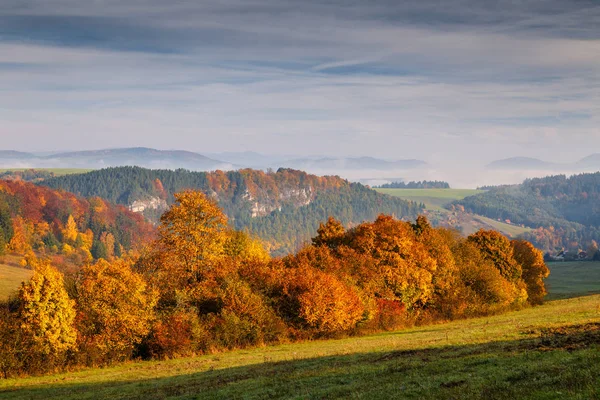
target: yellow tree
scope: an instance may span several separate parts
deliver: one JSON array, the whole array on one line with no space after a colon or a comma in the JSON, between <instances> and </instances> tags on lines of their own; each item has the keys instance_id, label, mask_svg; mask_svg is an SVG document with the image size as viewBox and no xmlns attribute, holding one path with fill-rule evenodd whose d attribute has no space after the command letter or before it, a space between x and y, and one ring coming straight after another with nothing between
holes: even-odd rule
<instances>
[{"instance_id":1,"label":"yellow tree","mask_svg":"<svg viewBox=\"0 0 600 400\"><path fill-rule=\"evenodd\" d=\"M94 265L84 267L80 279L77 284L78 299L77 303L78 307L77 323L79 328L81 347L86 353L94 355L100 359L90 361L97 362L107 362L121 358L126 358L150 331L152 321L157 298L156 292L148 288L142 276L132 271L129 261L119 260L110 263L104 260L100 260Z\"/></svg>"},{"instance_id":2,"label":"yellow tree","mask_svg":"<svg viewBox=\"0 0 600 400\"><path fill-rule=\"evenodd\" d=\"M225 255L240 261L248 261L267 262L270 260L270 256L268 252L261 241L242 231L231 230L227 232L227 236L224 245L224 251Z\"/></svg>"},{"instance_id":3,"label":"yellow tree","mask_svg":"<svg viewBox=\"0 0 600 400\"><path fill-rule=\"evenodd\" d=\"M219 259L224 253L224 247L226 239L226 230L227 218L215 202L207 198L202 192L194 191L185 191L174 195L176 202L161 218L158 243L164 253L163 261L172 279L176 277L184 280L191 284L201 281L206 273L217 267Z\"/></svg>"},{"instance_id":4,"label":"yellow tree","mask_svg":"<svg viewBox=\"0 0 600 400\"><path fill-rule=\"evenodd\" d=\"M19 292L20 308L19 313L21 328L34 347L35 351L48 356L57 356L72 348L75 344L76 338L76 332L74 326L75 313L74 302L70 300L64 286L63 275L45 261L39 261L35 263L34 273L30 281L22 285Z\"/></svg>"},{"instance_id":5,"label":"yellow tree","mask_svg":"<svg viewBox=\"0 0 600 400\"><path fill-rule=\"evenodd\" d=\"M62 231L64 241L70 244L74 244L77 238L78 232L76 223L72 215L69 215L67 222L65 225L64 229Z\"/></svg>"}]
</instances>

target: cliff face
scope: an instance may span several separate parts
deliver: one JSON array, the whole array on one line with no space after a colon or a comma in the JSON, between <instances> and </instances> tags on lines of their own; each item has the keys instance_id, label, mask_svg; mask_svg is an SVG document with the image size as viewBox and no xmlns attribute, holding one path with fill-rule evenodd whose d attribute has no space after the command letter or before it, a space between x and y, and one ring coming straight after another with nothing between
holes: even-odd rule
<instances>
[{"instance_id":1,"label":"cliff face","mask_svg":"<svg viewBox=\"0 0 600 400\"><path fill-rule=\"evenodd\" d=\"M131 203L128 207L130 211L137 213L143 213L148 210L161 211L163 212L167 210L168 206L166 200L156 197L152 197L146 200L136 200Z\"/></svg>"}]
</instances>

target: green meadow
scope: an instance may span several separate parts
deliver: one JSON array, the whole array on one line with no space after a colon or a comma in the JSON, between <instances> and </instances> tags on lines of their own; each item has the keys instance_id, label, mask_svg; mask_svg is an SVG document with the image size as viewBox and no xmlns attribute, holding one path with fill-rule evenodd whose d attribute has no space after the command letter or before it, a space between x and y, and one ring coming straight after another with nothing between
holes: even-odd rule
<instances>
[{"instance_id":1,"label":"green meadow","mask_svg":"<svg viewBox=\"0 0 600 400\"><path fill-rule=\"evenodd\" d=\"M0 380L0 399L315 399L578 399L591 399L600 397L600 294L572 299L551 301L542 306L495 316L458 321L360 337L289 344L165 361L133 362L108 368L83 370L49 376Z\"/></svg>"},{"instance_id":2,"label":"green meadow","mask_svg":"<svg viewBox=\"0 0 600 400\"><path fill-rule=\"evenodd\" d=\"M443 209L444 206L456 200L461 200L467 197L483 192L482 190L470 189L374 189L379 192L403 199L425 204L426 208L433 210L438 210Z\"/></svg>"}]
</instances>

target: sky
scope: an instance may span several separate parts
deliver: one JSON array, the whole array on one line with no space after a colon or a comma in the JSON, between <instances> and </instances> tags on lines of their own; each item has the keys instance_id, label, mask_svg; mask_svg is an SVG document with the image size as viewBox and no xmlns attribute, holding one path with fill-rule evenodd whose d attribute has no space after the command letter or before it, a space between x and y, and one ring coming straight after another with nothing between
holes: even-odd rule
<instances>
[{"instance_id":1,"label":"sky","mask_svg":"<svg viewBox=\"0 0 600 400\"><path fill-rule=\"evenodd\" d=\"M486 162L511 156L530 156L569 162L600 151L600 0L562 0L500 1L466 0L423 1L367 0L222 0L218 1L144 0L1 0L0 5L0 148L27 151L75 150L143 146L164 149L181 149L207 153L249 150L272 154L347 156L371 156L389 159L419 158L432 163Z\"/></svg>"}]
</instances>

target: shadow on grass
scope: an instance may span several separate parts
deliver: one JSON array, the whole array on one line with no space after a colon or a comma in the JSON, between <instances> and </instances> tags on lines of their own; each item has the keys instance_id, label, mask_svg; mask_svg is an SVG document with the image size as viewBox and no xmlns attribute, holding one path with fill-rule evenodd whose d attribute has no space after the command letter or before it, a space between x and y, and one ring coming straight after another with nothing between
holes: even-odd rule
<instances>
[{"instance_id":1,"label":"shadow on grass","mask_svg":"<svg viewBox=\"0 0 600 400\"><path fill-rule=\"evenodd\" d=\"M588 399L600 397L600 322L574 326L523 332L533 337L520 340L402 351L363 353L257 364L233 368L208 370L163 378L95 383L61 382L35 387L16 387L0 391L0 397L8 399L96 399L157 399L176 398L199 399L227 399L310 398L319 399L342 398L384 399L395 398L422 399L474 399L571 398Z\"/></svg>"}]
</instances>

